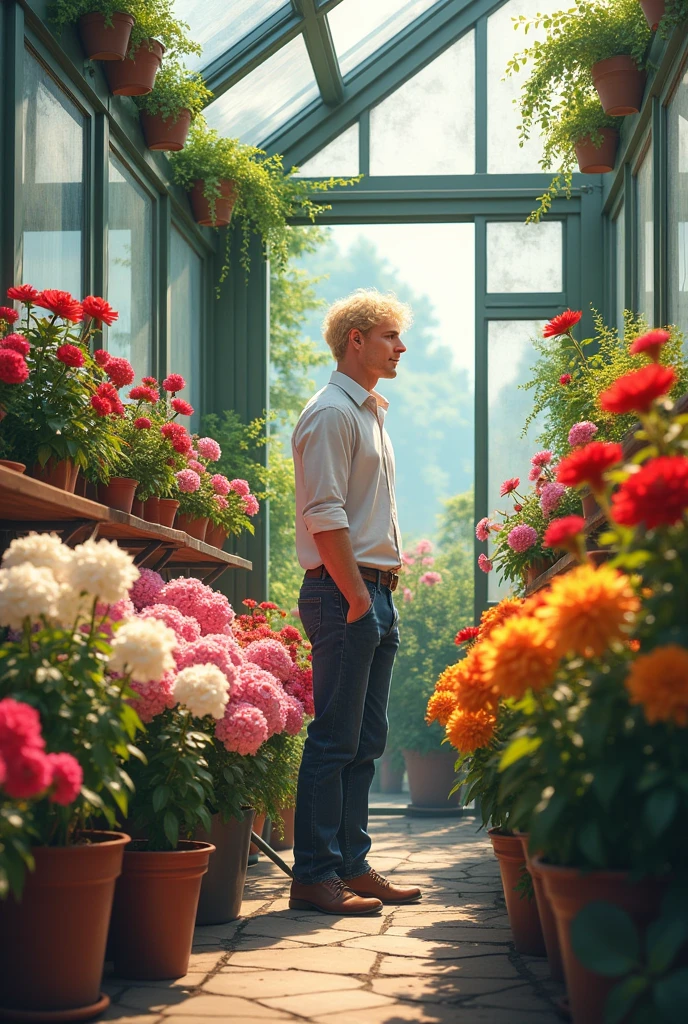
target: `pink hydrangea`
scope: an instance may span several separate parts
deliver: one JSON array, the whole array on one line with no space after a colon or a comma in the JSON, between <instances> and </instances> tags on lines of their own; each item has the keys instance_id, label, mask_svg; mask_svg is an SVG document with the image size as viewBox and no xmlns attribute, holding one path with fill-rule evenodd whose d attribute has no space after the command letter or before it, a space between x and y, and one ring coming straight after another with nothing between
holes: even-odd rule
<instances>
[{"instance_id":1,"label":"pink hydrangea","mask_svg":"<svg viewBox=\"0 0 688 1024\"><path fill-rule=\"evenodd\" d=\"M200 626L202 635L218 633L230 635L231 631L231 624L235 616L234 610L225 595L215 591L195 578L177 578L166 583L156 596L155 603L172 605L180 610L183 614L196 619Z\"/></svg>"},{"instance_id":2,"label":"pink hydrangea","mask_svg":"<svg viewBox=\"0 0 688 1024\"><path fill-rule=\"evenodd\" d=\"M435 558L432 556L429 556L422 558L421 563L423 566L432 567L435 563Z\"/></svg>"},{"instance_id":3,"label":"pink hydrangea","mask_svg":"<svg viewBox=\"0 0 688 1024\"><path fill-rule=\"evenodd\" d=\"M239 689L238 698L258 708L266 718L270 735L283 732L286 722L286 708L283 702L283 694L280 686L273 676L252 663L247 662L239 668Z\"/></svg>"},{"instance_id":4,"label":"pink hydrangea","mask_svg":"<svg viewBox=\"0 0 688 1024\"><path fill-rule=\"evenodd\" d=\"M209 437L205 437L199 439L196 445L198 451L202 457L212 462L218 461L222 454L220 446L217 441Z\"/></svg>"},{"instance_id":5,"label":"pink hydrangea","mask_svg":"<svg viewBox=\"0 0 688 1024\"><path fill-rule=\"evenodd\" d=\"M206 634L206 639L215 641L223 645L227 652L230 659L235 666L241 666L245 661L244 652L233 635L224 634L211 634Z\"/></svg>"},{"instance_id":6,"label":"pink hydrangea","mask_svg":"<svg viewBox=\"0 0 688 1024\"><path fill-rule=\"evenodd\" d=\"M175 632L179 639L189 643L199 639L201 635L200 627L195 618L185 615L177 608L170 605L160 604L155 604L143 609L140 614L140 618L153 618L161 621Z\"/></svg>"},{"instance_id":7,"label":"pink hydrangea","mask_svg":"<svg viewBox=\"0 0 688 1024\"><path fill-rule=\"evenodd\" d=\"M147 568L139 569L140 575L130 590L130 597L136 609L140 611L141 609L154 603L161 589L165 586L165 582L160 574Z\"/></svg>"},{"instance_id":8,"label":"pink hydrangea","mask_svg":"<svg viewBox=\"0 0 688 1024\"><path fill-rule=\"evenodd\" d=\"M478 565L482 572L488 573L492 571L493 567L491 560L483 553L478 556Z\"/></svg>"},{"instance_id":9,"label":"pink hydrangea","mask_svg":"<svg viewBox=\"0 0 688 1024\"><path fill-rule=\"evenodd\" d=\"M230 489L234 491L241 496L246 496L250 494L250 487L247 481L242 479L235 479L230 482Z\"/></svg>"},{"instance_id":10,"label":"pink hydrangea","mask_svg":"<svg viewBox=\"0 0 688 1024\"><path fill-rule=\"evenodd\" d=\"M297 735L302 730L304 719L304 705L295 697L285 693L283 697L283 701L286 707L286 721L285 730L288 734L293 736Z\"/></svg>"},{"instance_id":11,"label":"pink hydrangea","mask_svg":"<svg viewBox=\"0 0 688 1024\"><path fill-rule=\"evenodd\" d=\"M410 554L406 553L402 553L402 563L406 566L410 566L415 564L415 558Z\"/></svg>"},{"instance_id":12,"label":"pink hydrangea","mask_svg":"<svg viewBox=\"0 0 688 1024\"><path fill-rule=\"evenodd\" d=\"M540 502L541 508L545 515L550 515L557 509L566 490L565 486L556 482L547 482L542 488L540 496Z\"/></svg>"},{"instance_id":13,"label":"pink hydrangea","mask_svg":"<svg viewBox=\"0 0 688 1024\"><path fill-rule=\"evenodd\" d=\"M211 484L216 494L223 495L227 495L231 489L230 482L227 477L222 474L214 474L211 478Z\"/></svg>"},{"instance_id":14,"label":"pink hydrangea","mask_svg":"<svg viewBox=\"0 0 688 1024\"><path fill-rule=\"evenodd\" d=\"M123 620L135 617L136 613L136 609L133 603L129 597L126 597L117 602L109 605L99 602L96 604L96 619L100 620L99 625L100 631L109 637L113 636L113 625L122 622ZM79 627L83 633L88 633L90 628L89 624L84 623Z\"/></svg>"},{"instance_id":15,"label":"pink hydrangea","mask_svg":"<svg viewBox=\"0 0 688 1024\"><path fill-rule=\"evenodd\" d=\"M254 756L268 737L268 726L265 717L257 707L242 701L230 701L226 709L224 717L215 724L215 735L229 752L235 752L243 756Z\"/></svg>"},{"instance_id":16,"label":"pink hydrangea","mask_svg":"<svg viewBox=\"0 0 688 1024\"><path fill-rule=\"evenodd\" d=\"M304 668L294 665L290 679L284 686L285 693L294 697L303 705L306 715L312 716L314 712L312 668Z\"/></svg>"},{"instance_id":17,"label":"pink hydrangea","mask_svg":"<svg viewBox=\"0 0 688 1024\"><path fill-rule=\"evenodd\" d=\"M166 709L174 707L176 702L172 692L175 676L175 672L169 672L158 682L139 683L131 682L130 687L138 695L128 701L137 712L142 721L147 724Z\"/></svg>"},{"instance_id":18,"label":"pink hydrangea","mask_svg":"<svg viewBox=\"0 0 688 1024\"><path fill-rule=\"evenodd\" d=\"M536 482L540 477L542 472L541 467L537 465L533 465L529 472L529 482Z\"/></svg>"},{"instance_id":19,"label":"pink hydrangea","mask_svg":"<svg viewBox=\"0 0 688 1024\"><path fill-rule=\"evenodd\" d=\"M186 468L191 470L200 476L206 473L206 467L200 462L196 459L191 458L187 463Z\"/></svg>"},{"instance_id":20,"label":"pink hydrangea","mask_svg":"<svg viewBox=\"0 0 688 1024\"><path fill-rule=\"evenodd\" d=\"M570 430L568 436L568 442L570 446L574 448L584 446L590 443L598 432L598 426L590 421L583 421L573 425Z\"/></svg>"},{"instance_id":21,"label":"pink hydrangea","mask_svg":"<svg viewBox=\"0 0 688 1024\"><path fill-rule=\"evenodd\" d=\"M403 588L403 601L406 603L410 603L413 599L413 591L408 587Z\"/></svg>"},{"instance_id":22,"label":"pink hydrangea","mask_svg":"<svg viewBox=\"0 0 688 1024\"><path fill-rule=\"evenodd\" d=\"M293 664L288 652L281 642L267 638L251 642L244 650L244 654L247 661L252 662L271 674L282 682L286 682L290 677L292 670Z\"/></svg>"},{"instance_id":23,"label":"pink hydrangea","mask_svg":"<svg viewBox=\"0 0 688 1024\"><path fill-rule=\"evenodd\" d=\"M551 450L543 450L534 454L531 459L531 462L533 466L543 467L547 465L551 462L553 456Z\"/></svg>"},{"instance_id":24,"label":"pink hydrangea","mask_svg":"<svg viewBox=\"0 0 688 1024\"><path fill-rule=\"evenodd\" d=\"M213 664L224 674L228 681L230 698L237 695L239 688L238 681L238 671L226 645L208 637L202 637L190 643L186 643L177 655L177 667L180 671L192 665Z\"/></svg>"},{"instance_id":25,"label":"pink hydrangea","mask_svg":"<svg viewBox=\"0 0 688 1024\"><path fill-rule=\"evenodd\" d=\"M512 549L518 553L522 553L528 550L535 545L538 539L537 531L533 527L526 524L520 524L512 529L509 533L507 539L507 543Z\"/></svg>"},{"instance_id":26,"label":"pink hydrangea","mask_svg":"<svg viewBox=\"0 0 688 1024\"><path fill-rule=\"evenodd\" d=\"M483 517L476 525L475 532L476 538L482 542L486 542L489 538L491 523L489 517Z\"/></svg>"},{"instance_id":27,"label":"pink hydrangea","mask_svg":"<svg viewBox=\"0 0 688 1024\"><path fill-rule=\"evenodd\" d=\"M229 503L226 497L221 494L215 494L213 497L214 502L219 509L224 510L229 507Z\"/></svg>"},{"instance_id":28,"label":"pink hydrangea","mask_svg":"<svg viewBox=\"0 0 688 1024\"><path fill-rule=\"evenodd\" d=\"M83 771L78 761L68 753L53 753L47 755L51 767L53 788L50 797L50 801L65 806L70 804L76 799L80 792L83 779Z\"/></svg>"},{"instance_id":29,"label":"pink hydrangea","mask_svg":"<svg viewBox=\"0 0 688 1024\"><path fill-rule=\"evenodd\" d=\"M419 583L430 586L434 586L442 582L442 577L439 572L429 571L420 576Z\"/></svg>"},{"instance_id":30,"label":"pink hydrangea","mask_svg":"<svg viewBox=\"0 0 688 1024\"><path fill-rule=\"evenodd\" d=\"M259 512L260 506L258 501L252 493L243 497L242 500L244 510L248 516L254 516Z\"/></svg>"},{"instance_id":31,"label":"pink hydrangea","mask_svg":"<svg viewBox=\"0 0 688 1024\"><path fill-rule=\"evenodd\" d=\"M419 555L428 554L433 550L433 546L431 542L426 539L421 539L417 544L415 549L415 553Z\"/></svg>"},{"instance_id":32,"label":"pink hydrangea","mask_svg":"<svg viewBox=\"0 0 688 1024\"><path fill-rule=\"evenodd\" d=\"M184 493L193 493L199 490L201 483L199 474L190 468L185 468L175 474L179 490Z\"/></svg>"}]
</instances>

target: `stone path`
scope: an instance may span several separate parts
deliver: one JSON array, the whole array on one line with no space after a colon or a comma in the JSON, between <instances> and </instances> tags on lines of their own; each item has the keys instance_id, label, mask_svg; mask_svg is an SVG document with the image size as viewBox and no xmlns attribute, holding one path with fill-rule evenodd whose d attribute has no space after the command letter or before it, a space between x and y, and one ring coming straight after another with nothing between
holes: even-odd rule
<instances>
[{"instance_id":1,"label":"stone path","mask_svg":"<svg viewBox=\"0 0 688 1024\"><path fill-rule=\"evenodd\" d=\"M513 949L496 862L484 832L477 832L475 818L426 820L391 816L371 818L374 867L402 883L422 885L425 899L418 906L386 907L380 917L343 919L288 909L288 879L269 862L250 869L241 919L226 925L197 928L189 975L175 982L145 983L109 978L104 986L113 1001L104 1018L126 1024L211 1024L223 1018L239 1024L278 1021L302 1021L327 1024L555 1024L560 1020L554 1003L562 991L549 980L546 960L518 955Z\"/></svg>"}]
</instances>

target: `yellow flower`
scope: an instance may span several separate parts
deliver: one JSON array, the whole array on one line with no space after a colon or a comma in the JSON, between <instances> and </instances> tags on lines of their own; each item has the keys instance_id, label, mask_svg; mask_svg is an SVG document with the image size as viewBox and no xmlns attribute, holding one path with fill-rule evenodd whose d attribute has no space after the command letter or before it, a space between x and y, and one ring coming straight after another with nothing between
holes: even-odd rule
<instances>
[{"instance_id":1,"label":"yellow flower","mask_svg":"<svg viewBox=\"0 0 688 1024\"><path fill-rule=\"evenodd\" d=\"M497 605L484 611L481 616L480 627L479 641L483 641L489 637L493 629L502 624L509 618L521 611L524 601L519 598L505 598Z\"/></svg>"},{"instance_id":2,"label":"yellow flower","mask_svg":"<svg viewBox=\"0 0 688 1024\"><path fill-rule=\"evenodd\" d=\"M530 689L541 691L552 682L558 659L555 642L551 639L545 626L537 618L513 617L493 631L489 640L485 644L483 664L486 677L502 696L520 698Z\"/></svg>"},{"instance_id":3,"label":"yellow flower","mask_svg":"<svg viewBox=\"0 0 688 1024\"><path fill-rule=\"evenodd\" d=\"M486 675L484 658L485 644L479 644L471 648L464 660L459 663L456 679L456 694L458 703L464 710L473 711L484 709L494 712L497 705L498 697L490 678Z\"/></svg>"},{"instance_id":4,"label":"yellow flower","mask_svg":"<svg viewBox=\"0 0 688 1024\"><path fill-rule=\"evenodd\" d=\"M642 705L647 722L672 721L684 728L688 723L688 651L684 648L674 644L656 648L648 654L638 656L633 662L625 683L630 695L631 703Z\"/></svg>"},{"instance_id":5,"label":"yellow flower","mask_svg":"<svg viewBox=\"0 0 688 1024\"><path fill-rule=\"evenodd\" d=\"M606 564L596 568L590 565L581 565L564 575L555 578L541 605L534 613L551 633L562 653L572 652L587 657L600 656L613 641L627 639L628 628L641 605L626 576Z\"/></svg>"},{"instance_id":6,"label":"yellow flower","mask_svg":"<svg viewBox=\"0 0 688 1024\"><path fill-rule=\"evenodd\" d=\"M493 736L496 720L495 716L484 709L472 712L458 708L451 714L446 727L446 734L451 744L461 753L470 753L480 747L486 746Z\"/></svg>"},{"instance_id":7,"label":"yellow flower","mask_svg":"<svg viewBox=\"0 0 688 1024\"><path fill-rule=\"evenodd\" d=\"M450 690L439 690L431 695L428 702L426 714L426 722L430 724L435 721L439 721L442 726L445 726L450 716L457 706L456 696Z\"/></svg>"}]
</instances>

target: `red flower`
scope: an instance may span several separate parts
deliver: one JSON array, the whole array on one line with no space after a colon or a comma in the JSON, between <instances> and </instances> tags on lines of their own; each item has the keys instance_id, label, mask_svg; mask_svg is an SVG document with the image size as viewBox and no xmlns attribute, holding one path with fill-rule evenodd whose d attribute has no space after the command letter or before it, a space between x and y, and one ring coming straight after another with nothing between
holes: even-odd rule
<instances>
[{"instance_id":1,"label":"red flower","mask_svg":"<svg viewBox=\"0 0 688 1024\"><path fill-rule=\"evenodd\" d=\"M146 376L142 378L142 384L152 387L157 387L157 379L151 376Z\"/></svg>"},{"instance_id":2,"label":"red flower","mask_svg":"<svg viewBox=\"0 0 688 1024\"><path fill-rule=\"evenodd\" d=\"M32 286L27 284L17 286L11 286L7 292L7 297L12 300L16 300L26 304L35 302L39 297L40 292Z\"/></svg>"},{"instance_id":3,"label":"red flower","mask_svg":"<svg viewBox=\"0 0 688 1024\"><path fill-rule=\"evenodd\" d=\"M133 424L136 429L150 429L152 425L152 421L146 417L139 417L135 419Z\"/></svg>"},{"instance_id":4,"label":"red flower","mask_svg":"<svg viewBox=\"0 0 688 1024\"><path fill-rule=\"evenodd\" d=\"M110 325L118 319L119 314L110 305L107 301L100 297L92 296L87 296L82 303L83 312L97 321L103 322Z\"/></svg>"},{"instance_id":5,"label":"red flower","mask_svg":"<svg viewBox=\"0 0 688 1024\"><path fill-rule=\"evenodd\" d=\"M29 375L29 369L22 354L9 348L4 348L0 350L0 381L9 384L20 384L25 382Z\"/></svg>"},{"instance_id":6,"label":"red flower","mask_svg":"<svg viewBox=\"0 0 688 1024\"><path fill-rule=\"evenodd\" d=\"M165 390L172 393L180 391L185 388L186 383L183 377L179 374L173 374L168 375L163 381L162 385Z\"/></svg>"},{"instance_id":7,"label":"red flower","mask_svg":"<svg viewBox=\"0 0 688 1024\"><path fill-rule=\"evenodd\" d=\"M572 380L572 374L566 373L560 376L559 381L560 385L565 386L569 385Z\"/></svg>"},{"instance_id":8,"label":"red flower","mask_svg":"<svg viewBox=\"0 0 688 1024\"><path fill-rule=\"evenodd\" d=\"M288 644L300 643L303 639L300 632L295 626L287 625L280 630L280 637Z\"/></svg>"},{"instance_id":9,"label":"red flower","mask_svg":"<svg viewBox=\"0 0 688 1024\"><path fill-rule=\"evenodd\" d=\"M500 496L505 496L513 492L519 486L520 480L519 478L510 478L503 482L500 488Z\"/></svg>"},{"instance_id":10,"label":"red flower","mask_svg":"<svg viewBox=\"0 0 688 1024\"><path fill-rule=\"evenodd\" d=\"M20 750L17 756L13 757L7 765L7 775L3 785L8 796L15 799L27 799L38 795L50 785L52 778L52 770L50 762L46 754L40 749L25 747Z\"/></svg>"},{"instance_id":11,"label":"red flower","mask_svg":"<svg viewBox=\"0 0 688 1024\"><path fill-rule=\"evenodd\" d=\"M617 523L627 526L635 526L643 523L648 530L660 525L671 525L680 521L688 504L688 458L682 455L659 456L648 462L635 474L630 476L612 497L613 517Z\"/></svg>"},{"instance_id":12,"label":"red flower","mask_svg":"<svg viewBox=\"0 0 688 1024\"><path fill-rule=\"evenodd\" d=\"M582 311L574 311L567 309L550 320L545 326L543 330L543 337L546 338L559 336L570 332L573 327L579 322L582 317Z\"/></svg>"},{"instance_id":13,"label":"red flower","mask_svg":"<svg viewBox=\"0 0 688 1024\"><path fill-rule=\"evenodd\" d=\"M170 441L174 450L181 454L188 454L193 447L191 439L183 425L171 422L163 425L160 429L162 435Z\"/></svg>"},{"instance_id":14,"label":"red flower","mask_svg":"<svg viewBox=\"0 0 688 1024\"><path fill-rule=\"evenodd\" d=\"M0 341L0 349L10 349L24 356L28 354L30 350L30 344L26 338L19 334L15 333L8 335Z\"/></svg>"},{"instance_id":15,"label":"red flower","mask_svg":"<svg viewBox=\"0 0 688 1024\"><path fill-rule=\"evenodd\" d=\"M94 351L94 360L101 368L105 368L110 359L109 352L101 348Z\"/></svg>"},{"instance_id":16,"label":"red flower","mask_svg":"<svg viewBox=\"0 0 688 1024\"><path fill-rule=\"evenodd\" d=\"M253 609L257 607L257 602L252 599L244 599L242 602L243 605L248 608Z\"/></svg>"},{"instance_id":17,"label":"red flower","mask_svg":"<svg viewBox=\"0 0 688 1024\"><path fill-rule=\"evenodd\" d=\"M577 486L587 483L595 493L604 490L603 476L606 471L622 460L622 448L620 444L594 441L583 447L575 450L559 462L556 480L566 486Z\"/></svg>"},{"instance_id":18,"label":"red flower","mask_svg":"<svg viewBox=\"0 0 688 1024\"><path fill-rule=\"evenodd\" d=\"M639 354L646 354L653 362L659 362L660 353L662 348L670 339L670 332L663 330L658 329L650 331L634 340L629 349L630 354L634 355Z\"/></svg>"},{"instance_id":19,"label":"red flower","mask_svg":"<svg viewBox=\"0 0 688 1024\"><path fill-rule=\"evenodd\" d=\"M520 504L515 504L514 506L514 510L517 514L518 513L523 510L521 509L524 507Z\"/></svg>"},{"instance_id":20,"label":"red flower","mask_svg":"<svg viewBox=\"0 0 688 1024\"><path fill-rule=\"evenodd\" d=\"M51 767L53 790L50 796L50 801L65 806L71 804L79 794L83 780L83 771L78 761L71 755L67 753L53 753L47 755Z\"/></svg>"},{"instance_id":21,"label":"red flower","mask_svg":"<svg viewBox=\"0 0 688 1024\"><path fill-rule=\"evenodd\" d=\"M133 382L135 375L134 370L129 361L121 357L113 357L108 359L105 369L107 375L115 387L119 389Z\"/></svg>"},{"instance_id":22,"label":"red flower","mask_svg":"<svg viewBox=\"0 0 688 1024\"><path fill-rule=\"evenodd\" d=\"M640 413L647 413L656 399L669 392L677 380L676 374L672 367L651 363L636 371L633 371L617 379L610 388L600 394L599 401L601 408L611 413L622 414L633 412Z\"/></svg>"},{"instance_id":23,"label":"red flower","mask_svg":"<svg viewBox=\"0 0 688 1024\"><path fill-rule=\"evenodd\" d=\"M480 631L478 627L469 627L471 626L462 628L456 635L454 643L460 645L475 640L478 636Z\"/></svg>"},{"instance_id":24,"label":"red flower","mask_svg":"<svg viewBox=\"0 0 688 1024\"><path fill-rule=\"evenodd\" d=\"M171 403L173 409L177 414L185 416L192 416L194 412L193 407L185 400L178 398L174 398Z\"/></svg>"},{"instance_id":25,"label":"red flower","mask_svg":"<svg viewBox=\"0 0 688 1024\"><path fill-rule=\"evenodd\" d=\"M124 407L119 397L117 390L114 385L108 382L104 382L98 385L96 396L104 400L110 405L110 412L115 415L124 416Z\"/></svg>"},{"instance_id":26,"label":"red flower","mask_svg":"<svg viewBox=\"0 0 688 1024\"><path fill-rule=\"evenodd\" d=\"M145 386L135 386L129 393L129 398L135 401L144 401L151 404L156 404L159 400L160 396L158 391L152 388Z\"/></svg>"},{"instance_id":27,"label":"red flower","mask_svg":"<svg viewBox=\"0 0 688 1024\"><path fill-rule=\"evenodd\" d=\"M582 516L572 515L553 520L546 529L543 539L543 546L550 548L575 548L577 539L585 527L585 520Z\"/></svg>"},{"instance_id":28,"label":"red flower","mask_svg":"<svg viewBox=\"0 0 688 1024\"><path fill-rule=\"evenodd\" d=\"M19 314L14 308L10 307L0 306L0 320L3 320L10 324L15 322L19 318Z\"/></svg>"},{"instance_id":29,"label":"red flower","mask_svg":"<svg viewBox=\"0 0 688 1024\"><path fill-rule=\"evenodd\" d=\"M83 309L81 303L72 296L69 292L55 289L46 289L39 294L35 301L37 305L64 319L76 323L83 320Z\"/></svg>"},{"instance_id":30,"label":"red flower","mask_svg":"<svg viewBox=\"0 0 688 1024\"><path fill-rule=\"evenodd\" d=\"M104 417L112 413L112 404L105 398L97 394L90 399L91 405L100 416Z\"/></svg>"},{"instance_id":31,"label":"red flower","mask_svg":"<svg viewBox=\"0 0 688 1024\"><path fill-rule=\"evenodd\" d=\"M75 345L67 343L59 346L56 352L56 358L67 366L76 368L84 366L85 358L83 353L79 347Z\"/></svg>"}]
</instances>

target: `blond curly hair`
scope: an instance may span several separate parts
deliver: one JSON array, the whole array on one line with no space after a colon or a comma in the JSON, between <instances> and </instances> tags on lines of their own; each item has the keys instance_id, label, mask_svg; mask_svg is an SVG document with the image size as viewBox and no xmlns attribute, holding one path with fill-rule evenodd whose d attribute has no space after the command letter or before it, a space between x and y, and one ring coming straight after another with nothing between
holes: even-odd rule
<instances>
[{"instance_id":1,"label":"blond curly hair","mask_svg":"<svg viewBox=\"0 0 688 1024\"><path fill-rule=\"evenodd\" d=\"M400 332L407 329L413 323L413 314L410 306L402 302L392 293L384 294L375 289L358 289L347 297L337 301L328 309L322 324L323 335L336 361L341 360L346 352L350 330L359 329L363 334L387 319L394 321Z\"/></svg>"}]
</instances>

